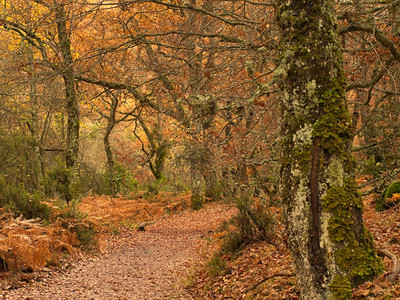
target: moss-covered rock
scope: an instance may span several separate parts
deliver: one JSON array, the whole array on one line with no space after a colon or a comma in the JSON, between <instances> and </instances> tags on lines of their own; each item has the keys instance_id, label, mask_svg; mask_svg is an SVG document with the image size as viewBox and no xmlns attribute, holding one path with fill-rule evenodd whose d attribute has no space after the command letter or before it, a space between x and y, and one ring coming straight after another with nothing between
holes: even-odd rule
<instances>
[{"instance_id":1,"label":"moss-covered rock","mask_svg":"<svg viewBox=\"0 0 400 300\"><path fill-rule=\"evenodd\" d=\"M387 202L387 198L392 198L393 194L398 193L400 193L400 181L396 181L391 184L385 189L380 198L377 199L376 205L376 209L377 211L381 211L389 208L394 206L395 205L400 201L395 201Z\"/></svg>"}]
</instances>

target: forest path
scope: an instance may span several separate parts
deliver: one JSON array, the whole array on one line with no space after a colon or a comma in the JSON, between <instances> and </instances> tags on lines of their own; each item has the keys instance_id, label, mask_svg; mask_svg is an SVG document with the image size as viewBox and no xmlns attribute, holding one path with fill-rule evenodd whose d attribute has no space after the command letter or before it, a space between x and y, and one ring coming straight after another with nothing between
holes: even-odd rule
<instances>
[{"instance_id":1,"label":"forest path","mask_svg":"<svg viewBox=\"0 0 400 300\"><path fill-rule=\"evenodd\" d=\"M119 235L107 238L104 249L101 254L95 257L87 257L77 262L71 270L54 276L44 277L39 281L15 290L2 291L0 295L5 299L139 299L193 299L180 285L190 266L198 255L197 250L205 243L204 236L208 232L216 229L223 221L228 220L236 210L225 205L212 203L199 211L189 211L161 219L154 224L146 226L146 231L140 232L131 228L124 228Z\"/></svg>"}]
</instances>

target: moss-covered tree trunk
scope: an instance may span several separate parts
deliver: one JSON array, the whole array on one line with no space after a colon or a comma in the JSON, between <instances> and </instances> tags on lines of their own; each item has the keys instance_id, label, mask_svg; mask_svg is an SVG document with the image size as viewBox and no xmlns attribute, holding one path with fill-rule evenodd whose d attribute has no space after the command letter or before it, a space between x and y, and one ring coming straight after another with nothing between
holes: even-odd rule
<instances>
[{"instance_id":1,"label":"moss-covered tree trunk","mask_svg":"<svg viewBox=\"0 0 400 300\"><path fill-rule=\"evenodd\" d=\"M193 147L190 152L190 171L191 179L190 177L191 189L191 208L195 210L200 209L203 205L204 200L203 185L202 162L201 154L197 148Z\"/></svg>"},{"instance_id":2,"label":"moss-covered tree trunk","mask_svg":"<svg viewBox=\"0 0 400 300\"><path fill-rule=\"evenodd\" d=\"M66 161L66 165L68 177L66 181L65 198L68 203L72 200L80 197L80 179L78 159L79 153L79 118L78 97L76 93L73 69L73 62L70 37L67 28L67 17L65 11L64 5L60 4L55 6L55 12L57 27L59 43L62 57L61 72L64 81L65 89L67 113L67 138Z\"/></svg>"},{"instance_id":3,"label":"moss-covered tree trunk","mask_svg":"<svg viewBox=\"0 0 400 300\"><path fill-rule=\"evenodd\" d=\"M34 60L32 47L29 43L28 47L28 57L30 65L30 71L32 75L29 79L29 86L30 90L29 94L30 110L31 117L30 122L28 122L29 129L33 138L35 143L33 151L32 164L32 184L34 189L39 189L42 177L44 173L43 168L43 153L41 149L39 133L39 116L37 84L37 77L35 69L33 68L33 64Z\"/></svg>"},{"instance_id":4,"label":"moss-covered tree trunk","mask_svg":"<svg viewBox=\"0 0 400 300\"><path fill-rule=\"evenodd\" d=\"M191 176L190 180L191 188L191 205L192 209L200 209L202 206L204 201L203 184L203 176L202 172L203 168L203 151L204 143L202 135L203 131L202 120L201 121L202 113L201 109L204 101L203 93L202 70L202 62L203 58L202 53L196 53L196 49L197 41L195 37L189 36L185 40L186 52L188 59L189 79L188 86L190 94L190 102L192 115L188 130L192 138L188 146L188 150L190 165ZM186 26L189 32L198 32L198 27L201 22L194 11L190 11L187 19ZM197 0L190 0L189 3L195 7Z\"/></svg>"},{"instance_id":5,"label":"moss-covered tree trunk","mask_svg":"<svg viewBox=\"0 0 400 300\"><path fill-rule=\"evenodd\" d=\"M341 51L337 33L337 27L332 0L279 0L277 19L282 31L282 39L280 45L280 65L276 71L281 77L282 124L281 190L289 244L293 257L302 299L345 299L351 297L352 287L374 277L382 269L374 248L372 237L364 225L362 218L362 201L357 191L354 175L355 164L350 151L352 137L350 116L348 112L344 89L345 83Z\"/></svg>"}]
</instances>

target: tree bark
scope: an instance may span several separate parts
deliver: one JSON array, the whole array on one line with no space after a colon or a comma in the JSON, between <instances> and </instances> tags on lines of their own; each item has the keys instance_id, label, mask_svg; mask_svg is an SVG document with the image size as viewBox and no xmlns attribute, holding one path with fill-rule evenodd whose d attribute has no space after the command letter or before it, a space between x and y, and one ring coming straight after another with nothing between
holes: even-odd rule
<instances>
[{"instance_id":1,"label":"tree bark","mask_svg":"<svg viewBox=\"0 0 400 300\"><path fill-rule=\"evenodd\" d=\"M169 142L163 137L162 128L162 119L161 114L162 113L158 112L157 119L157 123L151 131L139 114L138 120L142 128L146 135L149 145L150 151L144 150L144 145L142 142L142 150L147 156L150 169L157 182L158 182L166 178L164 174L164 168L168 152ZM137 135L138 139L141 138Z\"/></svg>"},{"instance_id":2,"label":"tree bark","mask_svg":"<svg viewBox=\"0 0 400 300\"><path fill-rule=\"evenodd\" d=\"M202 190L203 184L203 176L202 172L203 166L203 149L204 145L202 137L203 130L201 117L202 117L201 108L205 98L202 95L202 69L201 64L202 58L202 54L195 51L196 43L196 39L190 36L186 38L189 73L189 81L188 85L190 94L190 103L192 111L192 118L189 129L192 137L192 140L188 146L190 158L191 178L191 205L192 209L199 209L202 207L204 200L204 194ZM196 32L196 21L198 21L194 12L190 10L186 27L192 32ZM197 0L190 0L190 5L195 5Z\"/></svg>"},{"instance_id":3,"label":"tree bark","mask_svg":"<svg viewBox=\"0 0 400 300\"><path fill-rule=\"evenodd\" d=\"M191 157L190 158L191 183L191 207L194 211L200 209L203 205L204 199L204 195L202 189L203 184L202 163L201 152L197 149L191 149L190 152Z\"/></svg>"},{"instance_id":4,"label":"tree bark","mask_svg":"<svg viewBox=\"0 0 400 300\"><path fill-rule=\"evenodd\" d=\"M64 81L65 89L67 113L68 118L67 123L67 138L66 161L66 165L68 176L65 198L68 203L74 199L78 199L80 195L80 178L78 158L79 154L79 118L78 97L76 93L75 86L73 66L73 61L71 47L71 43L67 29L67 18L63 4L60 4L55 7L55 12L59 43L63 61L61 66L62 76Z\"/></svg>"},{"instance_id":5,"label":"tree bark","mask_svg":"<svg viewBox=\"0 0 400 300\"><path fill-rule=\"evenodd\" d=\"M280 65L275 72L280 78L282 109L282 122L281 191L289 245L293 258L302 299L346 299L350 297L354 286L372 278L381 271L380 261L376 255L371 235L363 224L362 215L363 203L357 191L354 175L355 163L350 151L352 136L351 122L345 95L345 78L335 15L332 0L279 0L277 19L282 31L282 39L280 45Z\"/></svg>"},{"instance_id":6,"label":"tree bark","mask_svg":"<svg viewBox=\"0 0 400 300\"><path fill-rule=\"evenodd\" d=\"M39 130L39 111L38 107L37 86L37 77L36 72L32 66L34 60L32 47L29 43L28 48L28 55L29 63L31 64L30 71L32 75L29 79L29 88L30 86L29 98L31 109L31 123L29 127L31 134L34 139L35 143L34 147L33 152L32 177L33 189L39 189L42 177L44 175L43 158L43 151L41 151L40 143Z\"/></svg>"},{"instance_id":7,"label":"tree bark","mask_svg":"<svg viewBox=\"0 0 400 300\"><path fill-rule=\"evenodd\" d=\"M205 197L211 201L216 201L220 199L221 197L221 192L219 187L218 182L217 176L215 168L215 158L213 154L210 150L207 150L205 155L204 156L203 161L204 159L203 165L204 171L203 169L203 174L205 185Z\"/></svg>"}]
</instances>

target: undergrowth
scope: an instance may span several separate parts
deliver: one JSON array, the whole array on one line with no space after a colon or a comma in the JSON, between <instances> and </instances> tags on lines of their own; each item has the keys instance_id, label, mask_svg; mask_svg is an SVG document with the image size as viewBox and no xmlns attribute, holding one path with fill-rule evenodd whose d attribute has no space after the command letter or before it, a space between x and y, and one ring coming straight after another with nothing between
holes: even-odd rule
<instances>
[{"instance_id":1,"label":"undergrowth","mask_svg":"<svg viewBox=\"0 0 400 300\"><path fill-rule=\"evenodd\" d=\"M44 196L39 191L29 192L26 190L23 184L17 185L12 183L8 183L4 175L0 175L0 207L4 207L11 211L17 215L22 214L25 218L30 219L40 218L40 219L48 221L50 216L51 210L49 206L44 203Z\"/></svg>"},{"instance_id":2,"label":"undergrowth","mask_svg":"<svg viewBox=\"0 0 400 300\"><path fill-rule=\"evenodd\" d=\"M268 210L266 206L261 203L255 203L247 199L237 199L237 207L239 211L237 215L233 217L230 223L233 225L234 229L230 231L225 237L221 249L221 253L233 253L240 250L250 243L255 241L264 240L270 240L272 236L274 220L272 215Z\"/></svg>"},{"instance_id":3,"label":"undergrowth","mask_svg":"<svg viewBox=\"0 0 400 300\"><path fill-rule=\"evenodd\" d=\"M98 240L97 239L97 231L94 225L90 222L86 220L87 214L82 213L78 208L78 202L72 202L70 207L61 209L55 213L52 219L53 222L60 221L61 226L66 229L70 230L72 232L76 233L78 239L80 243L82 248L86 250L92 250L96 248Z\"/></svg>"},{"instance_id":4,"label":"undergrowth","mask_svg":"<svg viewBox=\"0 0 400 300\"><path fill-rule=\"evenodd\" d=\"M243 199L237 199L238 214L233 217L230 221L226 222L219 228L218 232L228 232L223 237L222 243L220 247L211 258L207 261L207 268L210 279L216 278L224 276L227 271L227 260L233 260L240 256L240 251L252 243L258 241L267 241L272 244L271 240L273 235L274 218L266 206L260 202L241 198Z\"/></svg>"},{"instance_id":5,"label":"undergrowth","mask_svg":"<svg viewBox=\"0 0 400 300\"><path fill-rule=\"evenodd\" d=\"M208 270L209 273L211 277L222 276L224 273L226 269L226 261L222 258L216 255L214 256L213 256L207 264Z\"/></svg>"}]
</instances>

